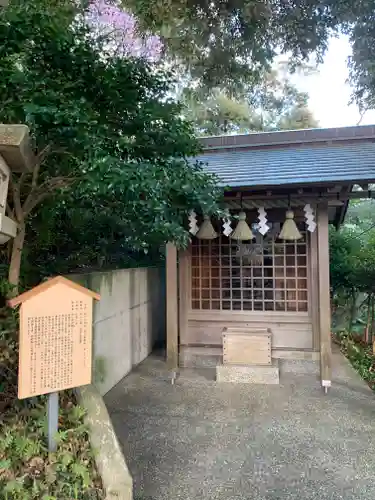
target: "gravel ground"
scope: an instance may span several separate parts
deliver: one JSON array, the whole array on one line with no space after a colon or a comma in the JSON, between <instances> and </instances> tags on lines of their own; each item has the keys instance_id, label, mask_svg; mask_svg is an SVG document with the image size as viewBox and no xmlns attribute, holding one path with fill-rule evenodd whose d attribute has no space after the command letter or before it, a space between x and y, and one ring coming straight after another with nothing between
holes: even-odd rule
<instances>
[{"instance_id":1,"label":"gravel ground","mask_svg":"<svg viewBox=\"0 0 375 500\"><path fill-rule=\"evenodd\" d=\"M245 384L216 384L209 370L184 370L175 385L171 385L163 361L155 357L150 357L108 393L105 399L134 481L134 500L277 500L281 499L358 500L375 500L375 410L373 394L340 353L335 353L333 386L327 396L322 391L315 375L283 374L279 386L260 386Z\"/></svg>"}]
</instances>

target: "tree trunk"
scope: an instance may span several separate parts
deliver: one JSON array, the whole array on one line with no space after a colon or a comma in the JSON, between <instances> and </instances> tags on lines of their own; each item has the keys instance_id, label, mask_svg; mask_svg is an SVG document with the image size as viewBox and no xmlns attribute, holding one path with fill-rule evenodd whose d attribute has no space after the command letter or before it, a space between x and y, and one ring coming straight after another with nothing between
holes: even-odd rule
<instances>
[{"instance_id":1,"label":"tree trunk","mask_svg":"<svg viewBox=\"0 0 375 500\"><path fill-rule=\"evenodd\" d=\"M348 328L350 336L352 333L352 329L355 318L356 312L356 308L357 296L355 290L351 290L351 304L349 322Z\"/></svg>"},{"instance_id":2,"label":"tree trunk","mask_svg":"<svg viewBox=\"0 0 375 500\"><path fill-rule=\"evenodd\" d=\"M375 311L375 296L372 292L371 297L372 295L371 316L371 340L374 346L375 325L375 317L374 319Z\"/></svg>"},{"instance_id":3,"label":"tree trunk","mask_svg":"<svg viewBox=\"0 0 375 500\"><path fill-rule=\"evenodd\" d=\"M25 235L25 223L23 222L18 224L17 234L13 241L9 271L8 280L13 287L11 291L11 296L16 296L18 293L18 289L19 283L22 253L24 245Z\"/></svg>"},{"instance_id":4,"label":"tree trunk","mask_svg":"<svg viewBox=\"0 0 375 500\"><path fill-rule=\"evenodd\" d=\"M369 344L370 343L371 333L371 295L370 293L367 299L367 312L366 329L366 333L365 340L366 344Z\"/></svg>"}]
</instances>

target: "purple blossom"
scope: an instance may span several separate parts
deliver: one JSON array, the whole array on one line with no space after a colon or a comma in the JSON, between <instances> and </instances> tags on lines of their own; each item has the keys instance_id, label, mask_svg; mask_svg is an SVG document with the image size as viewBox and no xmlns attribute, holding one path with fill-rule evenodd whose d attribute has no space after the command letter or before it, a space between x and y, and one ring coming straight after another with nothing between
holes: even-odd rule
<instances>
[{"instance_id":1,"label":"purple blossom","mask_svg":"<svg viewBox=\"0 0 375 500\"><path fill-rule=\"evenodd\" d=\"M112 41L112 47L122 56L127 57L131 56L144 58L150 61L158 61L161 57L163 46L159 37L154 35L146 35L139 33L137 22L134 16L121 8L119 4L109 0L94 0L90 5L87 15L87 22L96 30L103 31L111 35Z\"/></svg>"}]
</instances>

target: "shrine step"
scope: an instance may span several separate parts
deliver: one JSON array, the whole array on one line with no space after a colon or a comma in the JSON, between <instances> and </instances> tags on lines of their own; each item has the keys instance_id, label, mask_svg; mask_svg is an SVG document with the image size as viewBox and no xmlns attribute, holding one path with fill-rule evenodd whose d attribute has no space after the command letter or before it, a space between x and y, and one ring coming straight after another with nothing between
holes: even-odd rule
<instances>
[{"instance_id":1,"label":"shrine step","mask_svg":"<svg viewBox=\"0 0 375 500\"><path fill-rule=\"evenodd\" d=\"M221 347L200 347L180 346L179 362L179 366L187 368L216 368L217 365L222 363L223 359L223 352Z\"/></svg>"},{"instance_id":2,"label":"shrine step","mask_svg":"<svg viewBox=\"0 0 375 500\"><path fill-rule=\"evenodd\" d=\"M279 384L279 364L277 359L273 359L271 365L217 365L216 370L216 378L217 382L243 383L254 384Z\"/></svg>"},{"instance_id":3,"label":"shrine step","mask_svg":"<svg viewBox=\"0 0 375 500\"><path fill-rule=\"evenodd\" d=\"M320 365L319 361L311 360L287 359L280 359L280 372L282 376L284 373L305 374L314 374L318 375L320 371Z\"/></svg>"}]
</instances>

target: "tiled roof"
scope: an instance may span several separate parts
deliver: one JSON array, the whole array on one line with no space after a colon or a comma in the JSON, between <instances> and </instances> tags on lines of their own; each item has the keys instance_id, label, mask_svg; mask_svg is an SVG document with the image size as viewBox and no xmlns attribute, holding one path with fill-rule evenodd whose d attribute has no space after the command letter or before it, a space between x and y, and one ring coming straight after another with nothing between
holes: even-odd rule
<instances>
[{"instance_id":1,"label":"tiled roof","mask_svg":"<svg viewBox=\"0 0 375 500\"><path fill-rule=\"evenodd\" d=\"M329 143L318 143L287 145L261 146L248 148L244 146L225 149L208 150L196 159L207 164L204 169L218 175L222 185L234 187L271 186L278 186L292 184L310 184L315 183L375 181L375 139L370 139L366 141L362 140L348 142L344 141Z\"/></svg>"}]
</instances>

